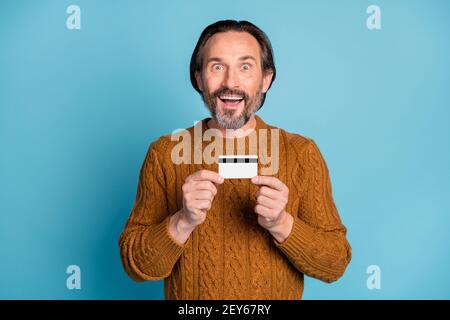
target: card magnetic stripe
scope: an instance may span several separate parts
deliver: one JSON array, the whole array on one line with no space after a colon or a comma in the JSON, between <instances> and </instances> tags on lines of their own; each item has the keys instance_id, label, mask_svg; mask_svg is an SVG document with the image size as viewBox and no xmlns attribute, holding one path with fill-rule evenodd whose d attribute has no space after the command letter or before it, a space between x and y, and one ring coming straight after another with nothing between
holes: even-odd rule
<instances>
[{"instance_id":1,"label":"card magnetic stripe","mask_svg":"<svg viewBox=\"0 0 450 320\"><path fill-rule=\"evenodd\" d=\"M257 163L257 159L255 158L219 158L219 163Z\"/></svg>"}]
</instances>

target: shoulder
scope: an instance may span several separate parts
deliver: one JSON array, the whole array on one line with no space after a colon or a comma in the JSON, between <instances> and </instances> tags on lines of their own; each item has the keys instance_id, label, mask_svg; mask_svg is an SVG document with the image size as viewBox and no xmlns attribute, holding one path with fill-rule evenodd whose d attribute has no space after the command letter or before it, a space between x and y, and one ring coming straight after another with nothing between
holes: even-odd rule
<instances>
[{"instance_id":1,"label":"shoulder","mask_svg":"<svg viewBox=\"0 0 450 320\"><path fill-rule=\"evenodd\" d=\"M183 141L187 140L190 144L195 137L196 132L195 125L187 128L180 128L176 129L170 133L162 135L151 143L148 149L147 156L154 159L156 158L159 162L167 164L167 163L172 162L172 153L176 145L180 143L180 139ZM203 124L205 119L196 123L201 128L201 124ZM201 132L201 129L198 131Z\"/></svg>"},{"instance_id":2,"label":"shoulder","mask_svg":"<svg viewBox=\"0 0 450 320\"><path fill-rule=\"evenodd\" d=\"M165 134L167 135L162 135L158 138L150 143L150 149L160 154L162 154L166 153L167 149L169 149L172 142L171 139L171 134Z\"/></svg>"},{"instance_id":3,"label":"shoulder","mask_svg":"<svg viewBox=\"0 0 450 320\"><path fill-rule=\"evenodd\" d=\"M289 154L296 159L297 164L301 167L309 167L322 170L327 170L327 166L326 161L323 154L318 145L314 139L300 134L288 132L283 129L283 134L285 137L286 145L287 143L286 149Z\"/></svg>"},{"instance_id":4,"label":"shoulder","mask_svg":"<svg viewBox=\"0 0 450 320\"><path fill-rule=\"evenodd\" d=\"M149 148L148 146L147 158L155 159L155 158L160 162L164 164L169 157L170 159L172 146L171 134L164 134L166 135L162 135L158 138L150 143Z\"/></svg>"},{"instance_id":5,"label":"shoulder","mask_svg":"<svg viewBox=\"0 0 450 320\"><path fill-rule=\"evenodd\" d=\"M298 156L304 155L310 152L318 151L318 146L312 138L299 134L286 131L287 130L282 130L282 133L285 138L285 142L287 145L287 150L293 152Z\"/></svg>"},{"instance_id":6,"label":"shoulder","mask_svg":"<svg viewBox=\"0 0 450 320\"><path fill-rule=\"evenodd\" d=\"M294 153L293 157L294 156L299 167L307 170L311 170L317 172L324 172L328 171L328 167L326 161L322 152L317 144L314 139L298 134L293 133L285 132L286 139L288 142L287 152Z\"/></svg>"},{"instance_id":7,"label":"shoulder","mask_svg":"<svg viewBox=\"0 0 450 320\"><path fill-rule=\"evenodd\" d=\"M287 148L294 147L295 149L299 149L307 145L312 142L312 139L306 136L299 134L290 132L284 129L274 125L264 122L261 118L257 116L257 122L260 123L261 128L263 128L267 129L271 131L275 130L279 131L279 137L284 139L285 140L281 142L286 142L284 143L288 144Z\"/></svg>"}]
</instances>

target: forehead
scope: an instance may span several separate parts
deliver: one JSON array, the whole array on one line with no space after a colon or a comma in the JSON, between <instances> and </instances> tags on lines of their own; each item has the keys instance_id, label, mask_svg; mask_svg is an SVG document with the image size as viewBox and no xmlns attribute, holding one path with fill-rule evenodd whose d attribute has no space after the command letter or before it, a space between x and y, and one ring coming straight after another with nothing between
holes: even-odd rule
<instances>
[{"instance_id":1,"label":"forehead","mask_svg":"<svg viewBox=\"0 0 450 320\"><path fill-rule=\"evenodd\" d=\"M237 32L231 31L229 32L224 32L218 33L209 38L204 48L204 56L207 60L208 57L233 58L237 58L248 55L252 56L259 61L260 53L260 47L257 39L247 32Z\"/></svg>"}]
</instances>

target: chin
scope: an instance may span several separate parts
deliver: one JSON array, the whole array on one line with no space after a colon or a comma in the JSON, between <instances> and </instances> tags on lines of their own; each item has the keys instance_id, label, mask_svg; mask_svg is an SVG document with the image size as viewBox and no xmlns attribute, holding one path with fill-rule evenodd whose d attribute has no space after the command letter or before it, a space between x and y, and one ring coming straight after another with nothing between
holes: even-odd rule
<instances>
[{"instance_id":1,"label":"chin","mask_svg":"<svg viewBox=\"0 0 450 320\"><path fill-rule=\"evenodd\" d=\"M234 108L221 107L220 109L221 115L226 115L228 111L229 112L233 112L232 117L234 119L238 118L242 113L244 110L244 108L240 108L242 107L236 109Z\"/></svg>"}]
</instances>

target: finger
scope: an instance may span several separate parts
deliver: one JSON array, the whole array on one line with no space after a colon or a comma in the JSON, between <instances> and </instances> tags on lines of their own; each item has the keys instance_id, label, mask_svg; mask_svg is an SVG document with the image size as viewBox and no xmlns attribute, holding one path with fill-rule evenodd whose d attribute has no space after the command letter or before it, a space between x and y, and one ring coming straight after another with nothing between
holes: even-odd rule
<instances>
[{"instance_id":1,"label":"finger","mask_svg":"<svg viewBox=\"0 0 450 320\"><path fill-rule=\"evenodd\" d=\"M277 208L277 204L274 200L267 197L263 195L261 195L257 197L257 204L260 204L268 208L275 209Z\"/></svg>"},{"instance_id":2,"label":"finger","mask_svg":"<svg viewBox=\"0 0 450 320\"><path fill-rule=\"evenodd\" d=\"M212 191L215 196L217 193L217 189L215 185L212 182L208 181L195 181L194 184L195 189L200 190L208 190Z\"/></svg>"},{"instance_id":3,"label":"finger","mask_svg":"<svg viewBox=\"0 0 450 320\"><path fill-rule=\"evenodd\" d=\"M212 200L214 196L213 192L209 190L198 190L193 193L194 195L194 197L193 198L197 200Z\"/></svg>"},{"instance_id":4,"label":"finger","mask_svg":"<svg viewBox=\"0 0 450 320\"><path fill-rule=\"evenodd\" d=\"M268 208L260 204L257 204L254 209L255 213L256 213L262 216L270 218L271 216L271 209Z\"/></svg>"},{"instance_id":5,"label":"finger","mask_svg":"<svg viewBox=\"0 0 450 320\"><path fill-rule=\"evenodd\" d=\"M211 207L211 201L207 200L193 200L192 203L192 207L196 209L205 210L209 210Z\"/></svg>"},{"instance_id":6,"label":"finger","mask_svg":"<svg viewBox=\"0 0 450 320\"><path fill-rule=\"evenodd\" d=\"M258 216L258 221L261 225L261 220L263 224L273 223L274 221L274 219L265 217L261 215Z\"/></svg>"},{"instance_id":7,"label":"finger","mask_svg":"<svg viewBox=\"0 0 450 320\"><path fill-rule=\"evenodd\" d=\"M256 184L257 185L265 185L273 188L280 191L283 191L284 187L284 185L280 180L275 177L269 176L256 176L251 179L252 183Z\"/></svg>"},{"instance_id":8,"label":"finger","mask_svg":"<svg viewBox=\"0 0 450 320\"><path fill-rule=\"evenodd\" d=\"M192 180L197 181L203 181L205 180L213 182L219 184L223 183L224 179L223 177L222 177L217 173L213 171L207 170L202 170L195 172L191 177Z\"/></svg>"},{"instance_id":9,"label":"finger","mask_svg":"<svg viewBox=\"0 0 450 320\"><path fill-rule=\"evenodd\" d=\"M272 199L275 200L279 199L281 196L281 195L280 191L271 188L266 186L262 186L257 192L256 194L257 198L258 196L263 195Z\"/></svg>"},{"instance_id":10,"label":"finger","mask_svg":"<svg viewBox=\"0 0 450 320\"><path fill-rule=\"evenodd\" d=\"M204 209L200 209L192 208L194 209L190 209L195 215L199 216L203 214L205 210Z\"/></svg>"}]
</instances>

